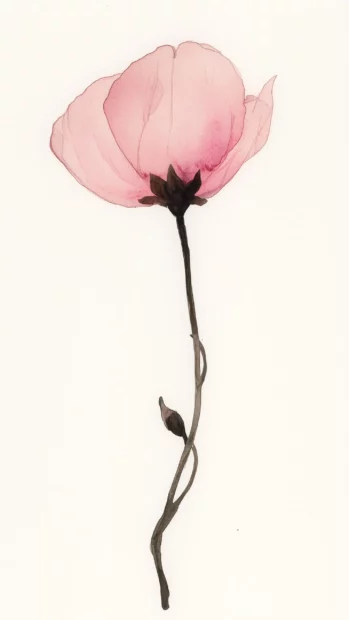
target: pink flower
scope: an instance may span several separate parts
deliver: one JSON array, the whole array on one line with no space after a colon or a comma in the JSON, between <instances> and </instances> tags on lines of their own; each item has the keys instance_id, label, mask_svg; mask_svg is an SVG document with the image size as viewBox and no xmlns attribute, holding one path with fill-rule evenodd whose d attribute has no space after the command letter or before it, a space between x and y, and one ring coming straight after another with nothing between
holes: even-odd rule
<instances>
[{"instance_id":1,"label":"pink flower","mask_svg":"<svg viewBox=\"0 0 349 620\"><path fill-rule=\"evenodd\" d=\"M246 96L242 79L233 64L219 52L208 45L186 42L175 49L171 46L163 46L133 63L121 74L99 79L90 86L68 106L67 110L54 124L50 143L52 151L82 185L109 202L129 207L140 206L139 200L147 196L147 204L156 203L158 194L154 195L154 175L166 180L170 165L174 177L187 184L197 175L195 203L201 204L216 193L233 178L241 166L264 146L269 134L273 107L272 90L275 77L266 83L258 96Z\"/></svg>"}]
</instances>

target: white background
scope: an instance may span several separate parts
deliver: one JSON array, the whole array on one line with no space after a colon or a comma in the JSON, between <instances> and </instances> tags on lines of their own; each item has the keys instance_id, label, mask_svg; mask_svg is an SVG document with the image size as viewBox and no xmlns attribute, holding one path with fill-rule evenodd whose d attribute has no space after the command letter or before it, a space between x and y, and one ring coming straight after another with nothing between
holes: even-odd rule
<instances>
[{"instance_id":1,"label":"white background","mask_svg":"<svg viewBox=\"0 0 349 620\"><path fill-rule=\"evenodd\" d=\"M344 4L330 0L158 1L41 1L8 3L2 18L1 53L1 251L0 615L3 620L155 620L159 618L237 620L343 620L348 617L348 375L348 203L345 199L347 144L343 126L348 107L346 85L348 70L343 41L348 16ZM162 507L182 448L161 423L157 402L160 395L190 423L193 401L193 359L180 248L174 219L163 207L128 209L105 203L76 183L47 148L51 126L72 99L96 78L124 70L129 63L160 45L189 39L212 44L234 61L244 77L247 93L257 94L264 83L277 72L272 130L267 146L243 168L229 185L202 208L192 207L187 216L199 326L208 357L209 369L203 393L202 419L197 439L201 464L196 483L164 538L164 561L171 588L171 610L162 612L148 540Z\"/></svg>"}]
</instances>

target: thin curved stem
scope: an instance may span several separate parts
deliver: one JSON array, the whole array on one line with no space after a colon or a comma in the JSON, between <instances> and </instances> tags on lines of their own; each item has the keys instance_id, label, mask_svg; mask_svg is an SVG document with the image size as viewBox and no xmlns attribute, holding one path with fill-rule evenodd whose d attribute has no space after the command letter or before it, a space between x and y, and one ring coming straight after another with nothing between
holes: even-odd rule
<instances>
[{"instance_id":1,"label":"thin curved stem","mask_svg":"<svg viewBox=\"0 0 349 620\"><path fill-rule=\"evenodd\" d=\"M192 449L194 460L193 468L191 476L186 487L180 495L175 501L174 504L177 505L177 509L183 500L186 495L189 491L194 481L197 472L198 466L198 453L195 444L193 444Z\"/></svg>"},{"instance_id":2,"label":"thin curved stem","mask_svg":"<svg viewBox=\"0 0 349 620\"><path fill-rule=\"evenodd\" d=\"M170 488L163 513L156 526L151 539L151 548L160 584L162 608L169 609L169 589L162 565L161 551L162 535L178 510L180 504L192 486L198 468L198 457L194 442L199 422L201 409L201 392L207 369L206 354L203 346L199 338L198 328L193 291L191 276L190 253L185 224L184 215L176 216L177 226L181 244L184 262L187 300L193 341L194 357L195 390L194 405L194 412L190 431L187 439ZM175 501L174 499L182 473L192 450L194 457L194 465L192 474L187 486L180 496ZM203 359L203 370L201 374L200 353Z\"/></svg>"},{"instance_id":3,"label":"thin curved stem","mask_svg":"<svg viewBox=\"0 0 349 620\"><path fill-rule=\"evenodd\" d=\"M166 505L165 509L162 516L158 522L153 534L151 542L151 549L154 559L155 566L157 571L160 587L162 605L163 609L168 609L169 605L168 601L169 597L169 590L162 564L161 548L162 540L162 535L169 524L172 520L185 496L189 491L194 481L198 466L198 454L195 445L193 445L192 450L194 458L194 463L192 473L188 483L186 487L179 497L170 505Z\"/></svg>"},{"instance_id":4,"label":"thin curved stem","mask_svg":"<svg viewBox=\"0 0 349 620\"><path fill-rule=\"evenodd\" d=\"M203 364L203 369L201 373L200 382L201 386L202 385L205 379L207 372L207 362L206 353L203 345L200 340L199 344L200 346L200 351L202 356Z\"/></svg>"}]
</instances>

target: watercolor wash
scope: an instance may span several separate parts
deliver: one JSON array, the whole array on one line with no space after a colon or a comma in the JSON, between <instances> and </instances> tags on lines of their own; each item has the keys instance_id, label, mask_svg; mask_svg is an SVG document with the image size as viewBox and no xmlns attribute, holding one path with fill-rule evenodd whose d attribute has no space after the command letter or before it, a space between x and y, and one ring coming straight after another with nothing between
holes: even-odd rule
<instances>
[{"instance_id":1,"label":"watercolor wash","mask_svg":"<svg viewBox=\"0 0 349 620\"><path fill-rule=\"evenodd\" d=\"M54 123L50 143L52 151L79 183L106 201L125 207L149 207L155 205L165 208L175 217L183 256L186 291L194 353L194 369L195 393L192 423L188 435L180 414L166 406L163 397L159 398L161 417L167 429L184 440L184 447L167 498L164 509L151 537L151 548L159 581L162 607L168 610L170 592L162 565L161 548L163 534L193 483L198 465L198 453L194 442L200 418L202 389L207 369L206 352L199 336L192 283L189 247L184 214L191 204L201 207L234 177L242 165L262 148L268 139L273 109L273 77L264 86L258 96L246 95L242 78L233 63L210 45L186 42L175 48L169 45L162 46L133 63L123 73L98 79L70 104L64 114ZM184 491L175 499L179 482L191 451L194 458L192 474Z\"/></svg>"}]
</instances>

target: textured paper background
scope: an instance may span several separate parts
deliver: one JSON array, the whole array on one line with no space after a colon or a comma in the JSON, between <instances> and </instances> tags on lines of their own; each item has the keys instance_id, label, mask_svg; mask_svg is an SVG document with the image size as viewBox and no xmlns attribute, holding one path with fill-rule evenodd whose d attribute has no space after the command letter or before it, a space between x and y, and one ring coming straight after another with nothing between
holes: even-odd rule
<instances>
[{"instance_id":1,"label":"textured paper background","mask_svg":"<svg viewBox=\"0 0 349 620\"><path fill-rule=\"evenodd\" d=\"M344 4L318 0L274 1L111 2L66 0L12 3L2 16L1 137L1 279L0 584L0 616L6 620L155 620L166 615L176 620L202 619L237 620L341 620L347 617L348 497L348 206L338 170L348 158L342 118L346 113L345 70L337 63L345 57L343 40L346 12ZM233 182L203 208L191 208L186 218L193 259L193 277L201 336L207 350L209 370L203 396L202 422L197 439L201 460L197 483L164 538L164 559L172 593L170 612L162 612L148 542L179 456L179 445L161 424L157 403L160 394L189 421L192 413L193 362L180 249L173 217L162 208L130 210L104 203L76 183L47 149L51 125L74 97L96 78L123 70L132 61L163 43L177 44L188 38L213 45L234 61L242 73L248 93L256 94L269 77L276 73L274 121L268 145L240 171Z\"/></svg>"}]
</instances>

